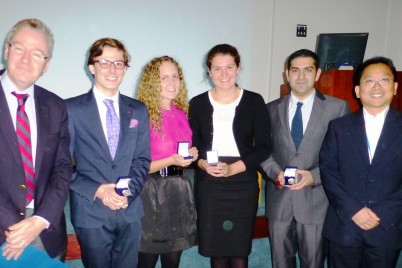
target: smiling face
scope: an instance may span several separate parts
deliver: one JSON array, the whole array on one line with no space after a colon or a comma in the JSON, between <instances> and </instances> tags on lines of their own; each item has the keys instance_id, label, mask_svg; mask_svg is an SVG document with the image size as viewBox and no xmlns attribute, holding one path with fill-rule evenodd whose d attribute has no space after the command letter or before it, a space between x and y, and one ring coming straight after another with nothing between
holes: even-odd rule
<instances>
[{"instance_id":1,"label":"smiling face","mask_svg":"<svg viewBox=\"0 0 402 268\"><path fill-rule=\"evenodd\" d=\"M95 85L97 89L107 96L114 96L118 91L118 89L123 80L127 67L120 70L115 68L114 64L110 64L109 68L103 69L98 62L93 63L95 64L90 64L89 67L90 72L94 75L95 81ZM123 51L113 47L104 46L102 54L94 59L95 61L97 60L104 59L112 62L117 61L124 61Z\"/></svg>"},{"instance_id":2,"label":"smiling face","mask_svg":"<svg viewBox=\"0 0 402 268\"><path fill-rule=\"evenodd\" d=\"M159 66L160 82L160 93L162 105L165 109L170 109L171 102L176 98L179 92L180 88L181 81L179 75L178 70L175 64L169 61L165 61Z\"/></svg>"},{"instance_id":3,"label":"smiling face","mask_svg":"<svg viewBox=\"0 0 402 268\"><path fill-rule=\"evenodd\" d=\"M317 70L314 64L314 59L310 57L297 57L292 60L290 66L288 70L286 70L286 75L293 93L299 100L303 100L311 94L314 89L314 84L319 78L321 71L320 69Z\"/></svg>"},{"instance_id":4,"label":"smiling face","mask_svg":"<svg viewBox=\"0 0 402 268\"><path fill-rule=\"evenodd\" d=\"M363 72L361 77L360 84L355 87L355 91L356 95L361 101L364 107L371 115L375 115L384 110L391 102L394 95L396 95L398 84L397 82L394 82L394 78L393 74L391 70L387 65L382 63L372 64L366 67ZM368 81L374 81L374 85L370 85ZM380 84L379 81L385 81Z\"/></svg>"},{"instance_id":5,"label":"smiling face","mask_svg":"<svg viewBox=\"0 0 402 268\"><path fill-rule=\"evenodd\" d=\"M234 57L228 54L218 54L213 57L211 62L211 66L209 70L209 74L216 88L223 90L228 89L232 89L236 87L237 76L238 70L240 66L237 66L235 62Z\"/></svg>"},{"instance_id":6,"label":"smiling face","mask_svg":"<svg viewBox=\"0 0 402 268\"><path fill-rule=\"evenodd\" d=\"M43 73L47 71L49 63L49 60L45 59L36 59L31 52L37 51L46 56L48 55L48 47L45 35L30 28L24 28L17 32L11 41L11 48L8 43L6 46L4 56L7 62L7 72L11 80L19 90L25 90L36 82Z\"/></svg>"}]
</instances>

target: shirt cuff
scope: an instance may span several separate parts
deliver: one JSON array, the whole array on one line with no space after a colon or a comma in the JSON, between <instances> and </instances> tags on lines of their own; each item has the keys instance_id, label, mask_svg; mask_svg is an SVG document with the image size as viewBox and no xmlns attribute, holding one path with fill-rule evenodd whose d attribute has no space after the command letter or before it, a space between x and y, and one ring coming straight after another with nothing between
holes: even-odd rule
<instances>
[{"instance_id":1,"label":"shirt cuff","mask_svg":"<svg viewBox=\"0 0 402 268\"><path fill-rule=\"evenodd\" d=\"M45 229L48 229L50 225L50 222L46 220L46 219L40 216L34 215L32 216L36 218L37 218L43 221L46 225Z\"/></svg>"}]
</instances>

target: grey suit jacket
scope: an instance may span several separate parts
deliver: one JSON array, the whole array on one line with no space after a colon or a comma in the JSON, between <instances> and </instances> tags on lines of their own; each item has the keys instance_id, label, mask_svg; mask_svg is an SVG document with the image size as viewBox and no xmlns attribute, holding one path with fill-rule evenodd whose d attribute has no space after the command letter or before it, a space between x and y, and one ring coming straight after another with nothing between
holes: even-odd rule
<instances>
[{"instance_id":1,"label":"grey suit jacket","mask_svg":"<svg viewBox=\"0 0 402 268\"><path fill-rule=\"evenodd\" d=\"M314 101L310 118L301 143L297 152L291 136L289 125L289 115L288 111L290 94L267 104L271 125L271 135L273 146L273 151L272 156L262 163L261 166L267 175L266 196L266 216L272 221L289 221L293 216L297 222L305 224L323 224L328 205L328 201L322 187L319 169L319 151L330 121L338 117L345 115L350 110L346 102L330 96L324 95L317 91ZM292 191L284 187L279 190L275 185L275 181L280 171L283 171L286 166L295 166L301 170L307 170L311 171L315 183L315 187L306 187L300 190Z\"/></svg>"},{"instance_id":2,"label":"grey suit jacket","mask_svg":"<svg viewBox=\"0 0 402 268\"><path fill-rule=\"evenodd\" d=\"M98 198L94 199L96 191L101 184L114 183L119 176L131 176L133 180L131 188L136 196L129 198L129 208L118 210L128 222L139 221L143 214L142 202L138 197L149 171L150 159L150 138L148 113L145 104L136 100L120 94L119 99L119 107L121 127L117 151L114 159L112 159L102 127L95 98L92 90L87 93L67 100L69 116L69 126L71 141L70 150L76 162L76 170L71 183L70 189L72 224L77 227L92 228L100 227L108 217L112 215L113 211L104 205Z\"/></svg>"}]
</instances>

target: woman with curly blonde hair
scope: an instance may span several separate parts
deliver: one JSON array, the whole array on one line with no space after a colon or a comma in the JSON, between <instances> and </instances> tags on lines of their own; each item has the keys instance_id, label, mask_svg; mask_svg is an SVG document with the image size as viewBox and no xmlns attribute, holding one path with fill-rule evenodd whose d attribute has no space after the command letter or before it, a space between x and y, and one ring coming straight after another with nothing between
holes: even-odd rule
<instances>
[{"instance_id":1,"label":"woman with curly blonde hair","mask_svg":"<svg viewBox=\"0 0 402 268\"><path fill-rule=\"evenodd\" d=\"M167 56L152 59L145 67L137 91L137 99L145 103L149 112L151 128L151 163L149 175L141 194L144 207L144 216L142 220L143 227L140 247L138 267L142 268L155 267L160 255L162 268L179 267L180 258L183 250L194 245L196 226L196 215L192 188L188 177L184 175L184 168L198 158L198 152L196 148L191 146L192 134L187 117L188 106L187 91L182 71L176 60ZM188 144L188 148L184 147L184 151L178 152L179 146Z\"/></svg>"}]
</instances>

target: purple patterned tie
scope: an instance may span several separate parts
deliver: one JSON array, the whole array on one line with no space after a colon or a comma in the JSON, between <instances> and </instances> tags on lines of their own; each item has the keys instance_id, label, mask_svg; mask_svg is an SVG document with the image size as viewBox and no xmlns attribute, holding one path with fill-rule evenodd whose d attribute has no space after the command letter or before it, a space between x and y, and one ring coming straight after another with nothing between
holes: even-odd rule
<instances>
[{"instance_id":1,"label":"purple patterned tie","mask_svg":"<svg viewBox=\"0 0 402 268\"><path fill-rule=\"evenodd\" d=\"M107 131L107 138L109 149L110 152L113 159L114 159L116 152L118 144L120 127L120 121L115 111L113 103L113 100L107 99L103 101L107 107L106 121Z\"/></svg>"},{"instance_id":2,"label":"purple patterned tie","mask_svg":"<svg viewBox=\"0 0 402 268\"><path fill-rule=\"evenodd\" d=\"M26 206L34 199L34 178L35 174L33 164L32 151L31 138L30 125L28 117L25 111L25 103L29 95L27 94L18 94L15 92L11 92L17 99L18 103L18 107L16 117L16 132L20 149L25 176L26 190Z\"/></svg>"}]
</instances>

